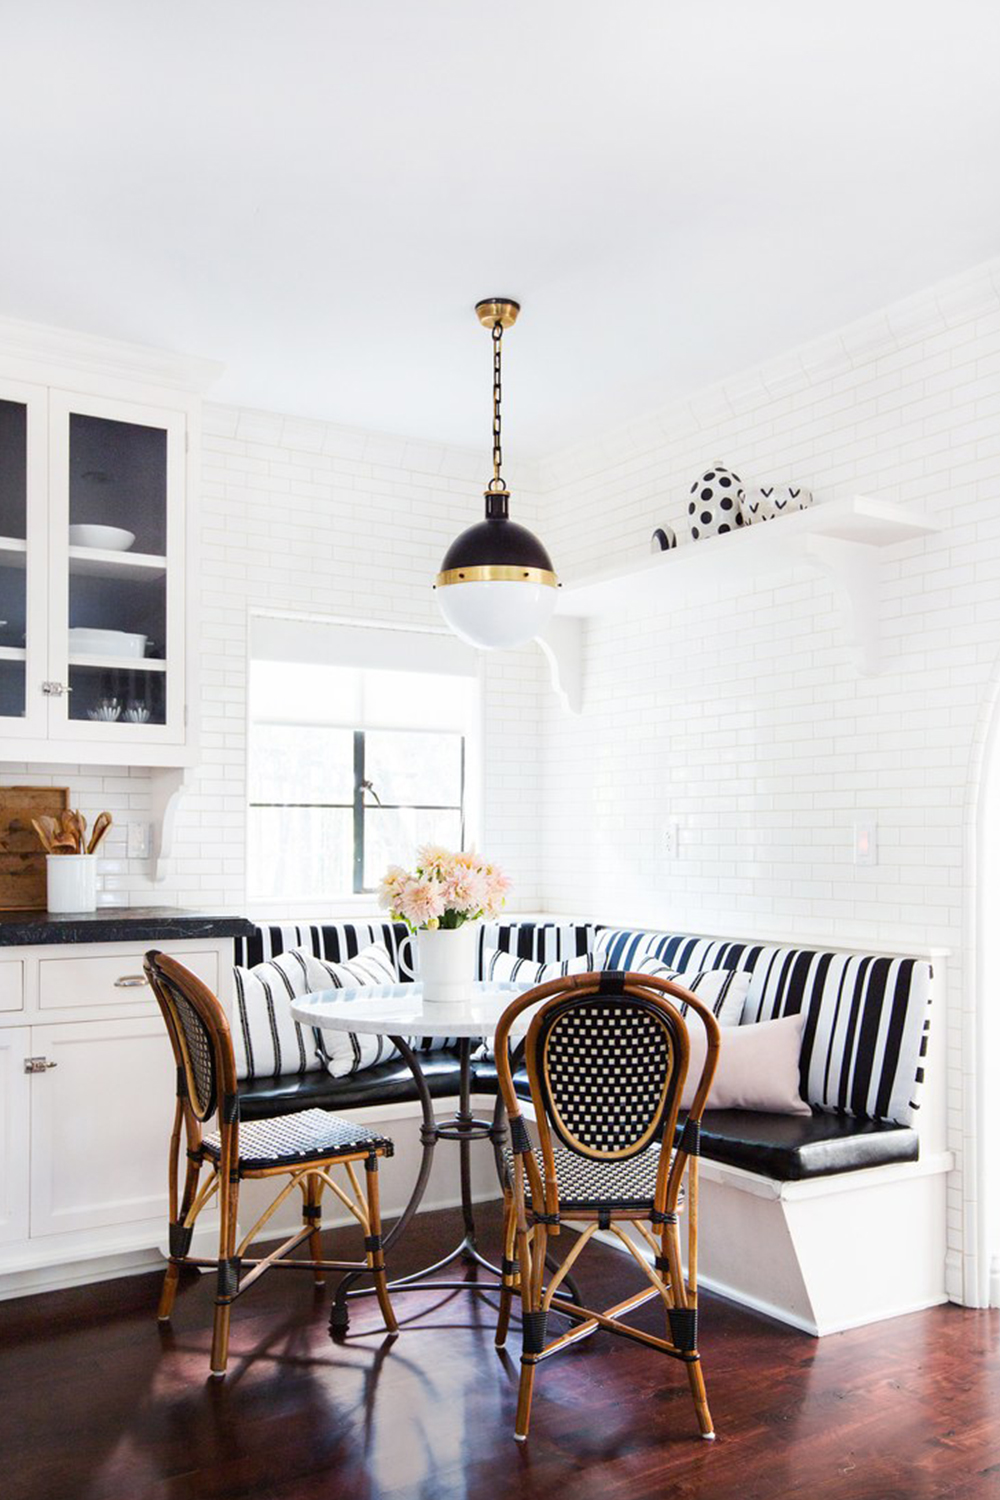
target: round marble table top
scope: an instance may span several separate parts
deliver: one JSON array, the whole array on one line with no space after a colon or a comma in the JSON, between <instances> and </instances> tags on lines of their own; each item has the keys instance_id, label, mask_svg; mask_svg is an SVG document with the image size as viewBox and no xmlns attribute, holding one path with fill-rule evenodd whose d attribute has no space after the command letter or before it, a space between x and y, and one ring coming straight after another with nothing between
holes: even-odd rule
<instances>
[{"instance_id":1,"label":"round marble table top","mask_svg":"<svg viewBox=\"0 0 1000 1500\"><path fill-rule=\"evenodd\" d=\"M463 1004L445 1005L424 1002L422 984L414 982L326 990L309 994L292 1001L291 1013L300 1024L357 1033L396 1036L430 1035L475 1038L492 1035L502 1013L514 997L532 987L529 983L470 981L467 1000ZM515 1023L514 1034L526 1032L531 1018L530 1012L525 1012Z\"/></svg>"}]
</instances>

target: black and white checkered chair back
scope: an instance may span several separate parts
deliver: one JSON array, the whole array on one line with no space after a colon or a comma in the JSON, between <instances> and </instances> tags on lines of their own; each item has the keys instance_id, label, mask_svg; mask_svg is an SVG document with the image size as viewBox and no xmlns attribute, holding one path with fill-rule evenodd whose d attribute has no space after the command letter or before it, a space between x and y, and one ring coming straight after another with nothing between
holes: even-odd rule
<instances>
[{"instance_id":1,"label":"black and white checkered chair back","mask_svg":"<svg viewBox=\"0 0 1000 1500\"><path fill-rule=\"evenodd\" d=\"M648 1148L656 1140L671 1110L681 1082L679 1062L688 1049L678 1047L678 1030L684 1026L681 1019L637 997L619 994L590 996L561 1002L545 1015L535 1041L534 1062L548 1124L566 1147L593 1159L627 1159Z\"/></svg>"},{"instance_id":2,"label":"black and white checkered chair back","mask_svg":"<svg viewBox=\"0 0 1000 1500\"><path fill-rule=\"evenodd\" d=\"M215 1040L200 1012L178 984L164 973L158 965L154 965L153 974L158 999L182 1055L189 1104L197 1119L204 1122L215 1113L219 1098Z\"/></svg>"}]
</instances>

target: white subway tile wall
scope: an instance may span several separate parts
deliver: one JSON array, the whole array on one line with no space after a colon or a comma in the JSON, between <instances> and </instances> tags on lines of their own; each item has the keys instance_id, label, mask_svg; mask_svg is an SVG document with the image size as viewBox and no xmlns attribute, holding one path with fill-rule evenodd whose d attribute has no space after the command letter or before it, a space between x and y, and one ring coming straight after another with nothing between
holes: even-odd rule
<instances>
[{"instance_id":1,"label":"white subway tile wall","mask_svg":"<svg viewBox=\"0 0 1000 1500\"><path fill-rule=\"evenodd\" d=\"M542 887L548 909L678 930L893 948L950 947L947 1044L949 1140L960 1161L950 1188L951 1252L960 1257L962 1212L972 1185L960 1172L969 1137L963 1131L963 1030L976 1006L964 946L971 900L965 834L976 792L976 759L986 728L1000 640L1000 271L998 262L755 371L589 450L572 451L546 464L546 534L564 577L579 576L644 553L653 527L670 523L685 542L689 485L711 462L724 461L746 480L789 480L813 489L817 503L859 493L888 499L942 523L941 533L881 552L883 671L870 679L855 670L831 584L807 573L778 575L671 610L667 567L662 610L585 623L585 708L577 721L546 704ZM878 823L878 864L853 863L852 829L859 816ZM680 857L666 858L667 828L677 822Z\"/></svg>"}]
</instances>

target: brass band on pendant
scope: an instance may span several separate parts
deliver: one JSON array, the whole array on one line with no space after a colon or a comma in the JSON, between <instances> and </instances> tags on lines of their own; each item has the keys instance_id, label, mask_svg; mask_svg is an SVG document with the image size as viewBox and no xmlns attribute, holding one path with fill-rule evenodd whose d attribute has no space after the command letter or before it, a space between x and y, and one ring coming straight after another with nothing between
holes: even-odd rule
<instances>
[{"instance_id":1,"label":"brass band on pendant","mask_svg":"<svg viewBox=\"0 0 1000 1500\"><path fill-rule=\"evenodd\" d=\"M533 583L551 587L559 587L557 576L554 571L534 567L511 565L476 565L445 570L437 575L434 586L438 588L463 583L491 581Z\"/></svg>"}]
</instances>

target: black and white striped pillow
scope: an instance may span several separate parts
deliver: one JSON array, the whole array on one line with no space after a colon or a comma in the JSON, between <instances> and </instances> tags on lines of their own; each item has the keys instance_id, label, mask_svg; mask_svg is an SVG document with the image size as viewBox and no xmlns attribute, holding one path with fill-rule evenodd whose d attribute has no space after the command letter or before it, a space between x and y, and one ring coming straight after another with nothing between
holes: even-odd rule
<instances>
[{"instance_id":1,"label":"black and white striped pillow","mask_svg":"<svg viewBox=\"0 0 1000 1500\"><path fill-rule=\"evenodd\" d=\"M636 962L631 972L652 975L675 983L695 994L713 1013L720 1027L734 1027L740 1024L751 979L750 973L729 969L719 969L692 973L673 970L654 956L649 955ZM689 1006L682 1002L679 1006L682 1016L687 1014Z\"/></svg>"},{"instance_id":2,"label":"black and white striped pillow","mask_svg":"<svg viewBox=\"0 0 1000 1500\"><path fill-rule=\"evenodd\" d=\"M520 957L500 949L488 949L483 955L482 975L485 981L502 982L513 982L533 987L567 975L592 972L595 966L594 954L586 953L554 962L540 963L531 958ZM474 1061L492 1061L494 1057L493 1038L486 1038L474 1054Z\"/></svg>"},{"instance_id":3,"label":"black and white striped pillow","mask_svg":"<svg viewBox=\"0 0 1000 1500\"><path fill-rule=\"evenodd\" d=\"M499 982L514 982L524 985L539 985L567 975L591 972L595 965L594 954L587 953L550 962L538 962L533 958L521 957L498 948L488 950L484 953L482 971L484 981Z\"/></svg>"},{"instance_id":4,"label":"black and white striped pillow","mask_svg":"<svg viewBox=\"0 0 1000 1500\"><path fill-rule=\"evenodd\" d=\"M235 1006L231 1029L238 1080L319 1072L324 1066L313 1028L300 1026L291 1015L290 1002L313 990L307 967L311 956L294 948L249 970L238 966L234 968Z\"/></svg>"},{"instance_id":5,"label":"black and white striped pillow","mask_svg":"<svg viewBox=\"0 0 1000 1500\"><path fill-rule=\"evenodd\" d=\"M348 962L334 963L311 954L306 955L306 967L312 991L398 984L398 976L391 956L381 944L372 943ZM337 1078L348 1077L399 1055L395 1046L387 1036L362 1034L325 1028L319 1034L322 1059L328 1073Z\"/></svg>"}]
</instances>

